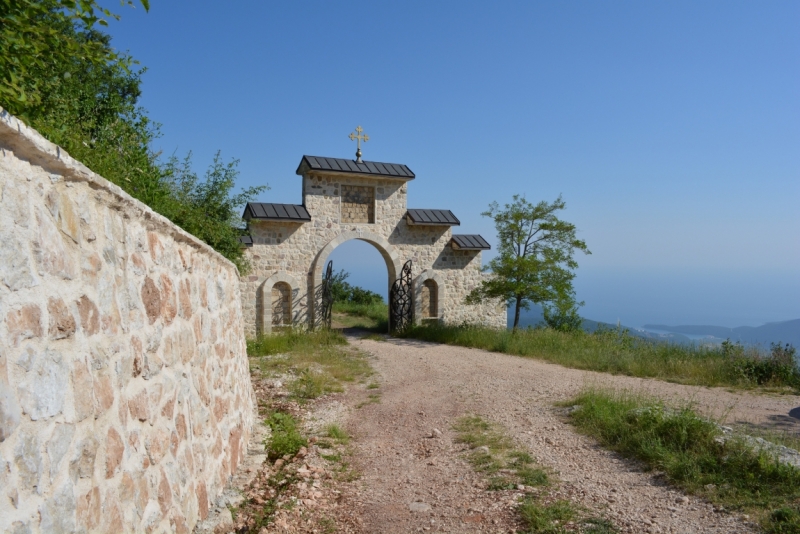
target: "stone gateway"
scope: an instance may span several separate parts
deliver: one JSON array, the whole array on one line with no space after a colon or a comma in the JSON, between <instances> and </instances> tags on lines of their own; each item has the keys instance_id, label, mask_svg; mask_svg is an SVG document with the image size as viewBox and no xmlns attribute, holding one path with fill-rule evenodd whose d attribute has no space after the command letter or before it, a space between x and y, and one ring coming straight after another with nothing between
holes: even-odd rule
<instances>
[{"instance_id":1,"label":"stone gateway","mask_svg":"<svg viewBox=\"0 0 800 534\"><path fill-rule=\"evenodd\" d=\"M481 251L489 249L489 244L480 235L452 234L452 227L461 223L449 209L407 209L407 187L416 176L406 165L323 157L303 156L295 173L301 177L302 204L248 203L242 216L248 222L249 236L242 239L252 266L250 275L242 279L241 288L246 335L250 337L271 332L274 328L292 325L310 328L319 323L322 313L321 290L324 269L332 251L346 241L357 239L370 243L378 250L387 265L387 289L397 280L404 264L411 259L414 318L416 322L436 321L453 324L467 323L506 328L506 305L501 301L477 305L465 305L465 296L487 275L481 271Z\"/></svg>"}]
</instances>

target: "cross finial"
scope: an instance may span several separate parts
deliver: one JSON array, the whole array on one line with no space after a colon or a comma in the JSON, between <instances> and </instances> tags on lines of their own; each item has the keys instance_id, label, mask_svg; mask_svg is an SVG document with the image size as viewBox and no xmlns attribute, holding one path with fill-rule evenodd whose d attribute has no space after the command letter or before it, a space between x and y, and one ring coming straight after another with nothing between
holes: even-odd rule
<instances>
[{"instance_id":1,"label":"cross finial","mask_svg":"<svg viewBox=\"0 0 800 534\"><path fill-rule=\"evenodd\" d=\"M365 134L362 135L363 130L360 125L355 128L355 133L351 133L349 136L350 140L357 140L356 163L363 163L361 158L362 154L361 152L360 145L361 141L367 142L369 140L369 136Z\"/></svg>"}]
</instances>

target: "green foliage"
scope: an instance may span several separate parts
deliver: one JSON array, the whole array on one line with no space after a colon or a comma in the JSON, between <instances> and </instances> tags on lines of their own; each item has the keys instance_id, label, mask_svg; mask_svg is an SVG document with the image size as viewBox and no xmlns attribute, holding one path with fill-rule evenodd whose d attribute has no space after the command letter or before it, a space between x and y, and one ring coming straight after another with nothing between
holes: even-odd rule
<instances>
[{"instance_id":1,"label":"green foliage","mask_svg":"<svg viewBox=\"0 0 800 534\"><path fill-rule=\"evenodd\" d=\"M729 344L736 352L732 354L730 348L720 347L671 344L633 337L626 330L600 329L591 334L583 332L563 332L548 328L508 330L501 330L469 325L455 326L436 325L416 325L401 335L405 337L537 358L573 368L633 376L655 378L695 385L753 387L764 385L758 381L758 375L746 370L753 366L777 366L771 363L776 357L763 357L755 347L745 347ZM766 386L800 390L800 384L793 374L772 372ZM784 362L792 348L782 347L779 361Z\"/></svg>"},{"instance_id":2,"label":"green foliage","mask_svg":"<svg viewBox=\"0 0 800 534\"><path fill-rule=\"evenodd\" d=\"M180 163L174 158L163 164L150 147L159 134L159 128L137 104L141 91L141 70L132 69L136 63L130 56L116 52L111 46L111 37L95 28L106 23L104 17L119 18L92 0L0 0L0 102L11 113L24 120L49 140L65 149L72 156L182 228L205 241L246 272L247 266L239 243L238 208L265 188L250 188L237 195L232 194L237 174L235 160L223 165L218 153L202 182L191 170L189 155Z\"/></svg>"},{"instance_id":3,"label":"green foliage","mask_svg":"<svg viewBox=\"0 0 800 534\"><path fill-rule=\"evenodd\" d=\"M765 450L755 450L742 439L730 439L722 443L717 439L722 433L717 425L701 417L690 407L675 409L665 406L660 400L632 394L621 394L598 390L586 390L569 403L583 407L572 412L571 417L577 427L610 448L628 456L636 458L661 471L677 486L730 508L759 511L776 509L776 524L791 524L793 515L779 511L800 499L800 470L781 463Z\"/></svg>"},{"instance_id":4,"label":"green foliage","mask_svg":"<svg viewBox=\"0 0 800 534\"><path fill-rule=\"evenodd\" d=\"M733 344L727 339L722 345L722 351L730 357L736 373L746 380L761 385L780 385L787 384L800 390L800 366L796 359L796 350L790 343L783 346L779 343L771 343L770 355L765 356L758 354L746 354L744 348L740 343Z\"/></svg>"},{"instance_id":5,"label":"green foliage","mask_svg":"<svg viewBox=\"0 0 800 534\"><path fill-rule=\"evenodd\" d=\"M277 412L273 412L266 421L271 430L271 437L266 445L268 457L273 461L286 455L294 456L303 447L307 445L307 440L302 436L297 428L297 421L293 416L287 413Z\"/></svg>"},{"instance_id":6,"label":"green foliage","mask_svg":"<svg viewBox=\"0 0 800 534\"><path fill-rule=\"evenodd\" d=\"M359 304L347 302L335 302L333 306L336 321L343 324L348 327L357 327L364 328L380 332L386 332L388 329L388 306L383 302L374 302L370 304Z\"/></svg>"},{"instance_id":7,"label":"green foliage","mask_svg":"<svg viewBox=\"0 0 800 534\"><path fill-rule=\"evenodd\" d=\"M338 273L334 273L331 280L331 294L335 303L346 303L366 306L384 303L383 297L376 293L357 286L351 286L346 280L351 274L341 269Z\"/></svg>"},{"instance_id":8,"label":"green foliage","mask_svg":"<svg viewBox=\"0 0 800 534\"><path fill-rule=\"evenodd\" d=\"M575 301L573 295L569 294L563 294L557 296L555 301L543 304L544 323L550 328L563 332L578 332L582 330L583 319L578 315L578 305Z\"/></svg>"},{"instance_id":9,"label":"green foliage","mask_svg":"<svg viewBox=\"0 0 800 534\"><path fill-rule=\"evenodd\" d=\"M528 498L519 506L519 512L530 533L533 534L553 534L565 532L562 527L568 522L572 520L576 517L577 513L573 505L568 501L563 500L554 502L546 505L539 502L533 498Z\"/></svg>"},{"instance_id":10,"label":"green foliage","mask_svg":"<svg viewBox=\"0 0 800 534\"><path fill-rule=\"evenodd\" d=\"M505 205L503 209L494 201L483 215L494 219L499 241L498 255L490 261L487 267L494 275L467 295L466 303L477 303L494 299L501 299L515 303L514 329L518 327L520 310L529 308L530 303L555 303L556 308L550 312L556 324L569 328L572 323L571 314L565 306L571 302L573 308L582 304L575 303L572 281L578 265L573 256L576 250L591 254L584 241L577 239L575 226L557 218L556 212L566 208L561 196L552 203L543 201L534 206L518 194L513 196L513 203Z\"/></svg>"}]
</instances>

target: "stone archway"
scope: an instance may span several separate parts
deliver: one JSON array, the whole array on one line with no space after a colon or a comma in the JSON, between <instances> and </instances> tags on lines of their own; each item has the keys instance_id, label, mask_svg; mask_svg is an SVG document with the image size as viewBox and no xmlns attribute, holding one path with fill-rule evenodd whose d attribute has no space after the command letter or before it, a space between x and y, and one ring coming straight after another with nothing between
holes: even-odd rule
<instances>
[{"instance_id":1,"label":"stone archway","mask_svg":"<svg viewBox=\"0 0 800 534\"><path fill-rule=\"evenodd\" d=\"M387 290L391 287L402 267L402 262L398 253L388 240L377 234L366 231L348 231L340 234L325 245L316 256L309 272L309 295L313 295L309 303L309 320L312 327L316 324L320 300L318 296L322 283L323 271L330 255L338 246L348 241L356 239L369 243L376 248L386 263L387 271Z\"/></svg>"},{"instance_id":2,"label":"stone archway","mask_svg":"<svg viewBox=\"0 0 800 534\"><path fill-rule=\"evenodd\" d=\"M296 278L290 274L284 271L279 271L272 276L265 280L261 287L261 327L262 333L268 333L272 332L273 326L285 326L286 319L281 320L277 325L274 315L275 311L273 289L282 286L288 288L288 318L290 323L295 321L295 309L298 299L297 295L300 289L300 285ZM283 313L287 312L284 308Z\"/></svg>"},{"instance_id":3,"label":"stone archway","mask_svg":"<svg viewBox=\"0 0 800 534\"><path fill-rule=\"evenodd\" d=\"M415 316L421 320L440 320L444 312L444 306L446 295L446 283L444 278L440 272L430 269L426 269L419 274L414 281L415 309ZM435 310L433 315L426 313L425 307L427 305L429 311Z\"/></svg>"}]
</instances>

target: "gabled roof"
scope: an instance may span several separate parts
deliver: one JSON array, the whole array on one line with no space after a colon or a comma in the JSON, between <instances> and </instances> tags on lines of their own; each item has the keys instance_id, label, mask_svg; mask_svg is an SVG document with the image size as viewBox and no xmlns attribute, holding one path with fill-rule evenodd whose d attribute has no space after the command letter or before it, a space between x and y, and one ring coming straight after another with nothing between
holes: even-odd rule
<instances>
[{"instance_id":1,"label":"gabled roof","mask_svg":"<svg viewBox=\"0 0 800 534\"><path fill-rule=\"evenodd\" d=\"M360 163L350 159L332 158L304 155L295 174L301 175L309 170L316 171L326 171L339 172L353 174L362 174L402 180L410 180L415 178L415 174L405 165L399 164L364 161Z\"/></svg>"},{"instance_id":2,"label":"gabled roof","mask_svg":"<svg viewBox=\"0 0 800 534\"><path fill-rule=\"evenodd\" d=\"M311 217L305 207L301 205L250 202L246 206L242 218L246 220L285 221L302 223L311 221Z\"/></svg>"},{"instance_id":3,"label":"gabled roof","mask_svg":"<svg viewBox=\"0 0 800 534\"><path fill-rule=\"evenodd\" d=\"M469 235L465 234L453 235L451 241L450 240L451 247L457 250L489 250L491 247L489 243L481 236L476 234Z\"/></svg>"},{"instance_id":4,"label":"gabled roof","mask_svg":"<svg viewBox=\"0 0 800 534\"><path fill-rule=\"evenodd\" d=\"M451 226L460 225L460 222L450 210L426 209L407 209L407 215L409 224L416 225L426 225Z\"/></svg>"},{"instance_id":5,"label":"gabled roof","mask_svg":"<svg viewBox=\"0 0 800 534\"><path fill-rule=\"evenodd\" d=\"M253 246L253 241L251 236L240 236L238 239L241 245L248 248Z\"/></svg>"}]
</instances>

